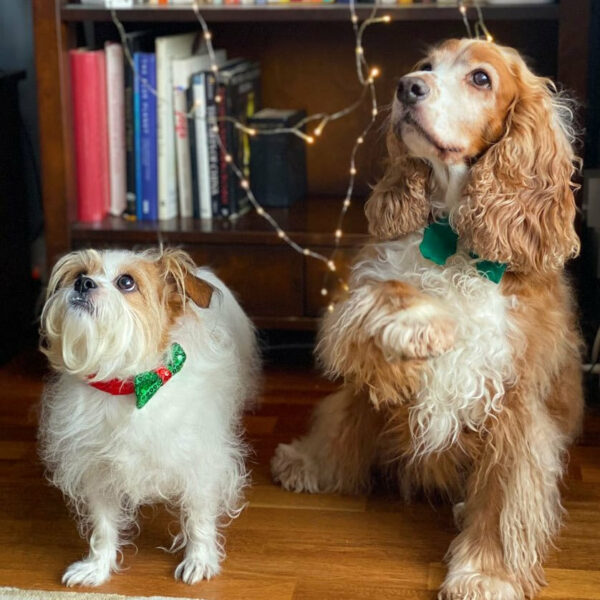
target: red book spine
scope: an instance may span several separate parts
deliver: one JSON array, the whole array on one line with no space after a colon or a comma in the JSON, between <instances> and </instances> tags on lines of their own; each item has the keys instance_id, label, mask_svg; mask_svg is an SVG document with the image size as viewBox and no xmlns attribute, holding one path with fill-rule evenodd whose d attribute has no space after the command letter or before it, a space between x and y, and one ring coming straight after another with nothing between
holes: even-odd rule
<instances>
[{"instance_id":1,"label":"red book spine","mask_svg":"<svg viewBox=\"0 0 600 600\"><path fill-rule=\"evenodd\" d=\"M76 168L78 220L85 222L99 221L105 217L109 210L110 202L106 84L105 56L103 51L90 51L83 49L69 51L72 89L73 115L73 126Z\"/></svg>"}]
</instances>

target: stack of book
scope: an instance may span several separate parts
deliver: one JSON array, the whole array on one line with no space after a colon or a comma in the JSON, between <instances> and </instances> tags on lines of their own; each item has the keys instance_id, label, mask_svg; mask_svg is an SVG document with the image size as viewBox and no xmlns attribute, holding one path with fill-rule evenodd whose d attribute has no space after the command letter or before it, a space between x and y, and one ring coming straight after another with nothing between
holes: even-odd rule
<instances>
[{"instance_id":1,"label":"stack of book","mask_svg":"<svg viewBox=\"0 0 600 600\"><path fill-rule=\"evenodd\" d=\"M234 218L247 210L247 198L232 167L232 161L249 178L249 140L231 119L244 123L261 107L259 64L245 59L227 60L225 50L216 50L214 58L219 68L216 76L201 32L153 38L146 32L134 32L125 36L129 54L133 57L134 69L130 65L120 44L109 42L100 51L81 48L70 51L77 186L78 220L86 222L102 220L108 213L143 220L162 220L177 217L211 218L215 216Z\"/></svg>"}]
</instances>

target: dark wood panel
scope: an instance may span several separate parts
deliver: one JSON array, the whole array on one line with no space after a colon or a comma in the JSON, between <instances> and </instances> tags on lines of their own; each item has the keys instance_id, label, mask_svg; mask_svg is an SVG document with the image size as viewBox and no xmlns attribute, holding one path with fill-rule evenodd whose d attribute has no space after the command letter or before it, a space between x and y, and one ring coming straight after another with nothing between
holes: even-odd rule
<instances>
[{"instance_id":1,"label":"dark wood panel","mask_svg":"<svg viewBox=\"0 0 600 600\"><path fill-rule=\"evenodd\" d=\"M291 21L347 21L349 12L348 6L340 5L318 6L287 5L273 6L242 6L230 7L201 5L201 13L208 22ZM494 20L499 19L515 20L532 19L557 20L559 8L553 4L524 4L516 6L487 6L483 8L486 19ZM457 18L457 11L456 7L435 5L423 6L381 6L378 14L390 14L394 20L420 21L443 20L453 20ZM124 21L196 21L196 17L189 6L177 6L157 7L137 7L118 11L119 18ZM67 4L61 11L61 18L66 21L111 20L110 11L77 4ZM357 6L356 12L361 19L370 16L371 6ZM469 7L469 18L476 18L475 10Z\"/></svg>"},{"instance_id":2,"label":"dark wood panel","mask_svg":"<svg viewBox=\"0 0 600 600\"><path fill-rule=\"evenodd\" d=\"M41 159L42 191L44 213L47 259L51 263L69 248L69 237L70 207L74 205L66 201L74 195L70 173L72 168L69 131L70 106L65 103L61 94L61 80L66 50L69 44L69 28L57 21L54 3L47 0L34 0L33 5L35 44L36 78L38 102L39 136ZM64 97L69 98L67 89Z\"/></svg>"},{"instance_id":3,"label":"dark wood panel","mask_svg":"<svg viewBox=\"0 0 600 600\"><path fill-rule=\"evenodd\" d=\"M283 317L303 315L302 294L303 285L302 256L288 248L272 248L260 246L195 246L183 246L192 256L196 263L211 266L216 272L236 294L247 313L253 317Z\"/></svg>"}]
</instances>

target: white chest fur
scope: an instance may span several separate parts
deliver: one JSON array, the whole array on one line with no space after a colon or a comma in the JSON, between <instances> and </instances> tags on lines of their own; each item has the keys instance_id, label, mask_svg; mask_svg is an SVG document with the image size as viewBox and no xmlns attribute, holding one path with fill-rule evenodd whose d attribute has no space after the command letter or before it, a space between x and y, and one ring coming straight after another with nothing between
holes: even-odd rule
<instances>
[{"instance_id":1,"label":"white chest fur","mask_svg":"<svg viewBox=\"0 0 600 600\"><path fill-rule=\"evenodd\" d=\"M380 243L374 246L375 255L358 263L353 270L354 286L368 280L398 280L411 285L425 293L442 301L450 310L456 322L456 341L453 350L428 361L428 368L423 370L420 390L410 410L410 422L417 454L440 451L455 441L463 428L478 430L487 416L500 410L505 387L515 378L510 340L513 335L507 313L514 300L502 294L498 285L478 273L473 260L463 249L449 259L444 267L423 258L418 248L423 236L423 231L406 236L398 241Z\"/></svg>"}]
</instances>

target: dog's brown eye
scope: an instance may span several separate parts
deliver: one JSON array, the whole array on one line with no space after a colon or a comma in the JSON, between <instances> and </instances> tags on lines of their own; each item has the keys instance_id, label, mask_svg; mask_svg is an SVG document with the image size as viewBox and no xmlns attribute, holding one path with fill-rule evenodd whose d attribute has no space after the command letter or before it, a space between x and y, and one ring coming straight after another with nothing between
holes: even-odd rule
<instances>
[{"instance_id":1,"label":"dog's brown eye","mask_svg":"<svg viewBox=\"0 0 600 600\"><path fill-rule=\"evenodd\" d=\"M475 85L479 87L491 87L491 81L488 75L485 71L479 70L472 73L472 80Z\"/></svg>"},{"instance_id":2,"label":"dog's brown eye","mask_svg":"<svg viewBox=\"0 0 600 600\"><path fill-rule=\"evenodd\" d=\"M421 65L419 70L424 71L432 71L432 67L433 68L431 63L423 63L425 64Z\"/></svg>"},{"instance_id":3,"label":"dog's brown eye","mask_svg":"<svg viewBox=\"0 0 600 600\"><path fill-rule=\"evenodd\" d=\"M122 291L130 292L134 290L136 286L134 279L129 274L124 274L119 277L116 282L117 287Z\"/></svg>"}]
</instances>

